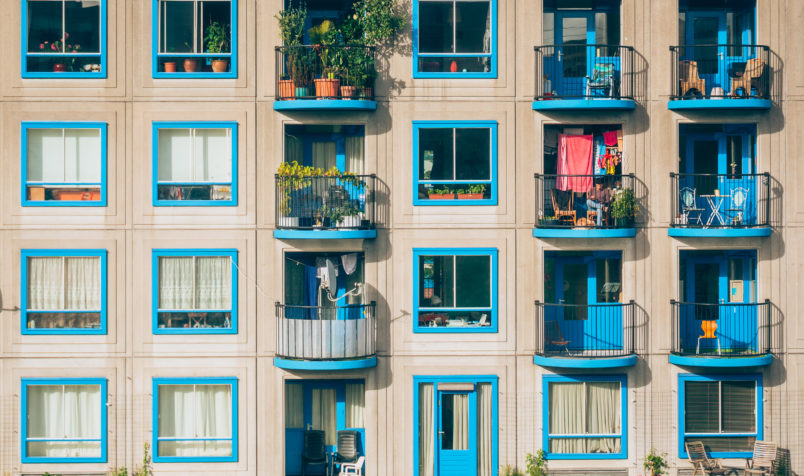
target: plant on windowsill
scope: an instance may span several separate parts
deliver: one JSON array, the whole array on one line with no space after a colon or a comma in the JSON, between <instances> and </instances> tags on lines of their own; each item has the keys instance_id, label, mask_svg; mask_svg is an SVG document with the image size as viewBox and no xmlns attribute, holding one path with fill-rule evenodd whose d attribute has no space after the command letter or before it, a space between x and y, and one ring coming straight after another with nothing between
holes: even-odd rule
<instances>
[{"instance_id":1,"label":"plant on windowsill","mask_svg":"<svg viewBox=\"0 0 804 476\"><path fill-rule=\"evenodd\" d=\"M615 193L615 198L611 205L610 210L612 216L615 220L617 228L628 228L633 227L634 220L638 212L638 206L632 189L625 188Z\"/></svg>"},{"instance_id":2,"label":"plant on windowsill","mask_svg":"<svg viewBox=\"0 0 804 476\"><path fill-rule=\"evenodd\" d=\"M199 60L195 58L185 58L183 62L183 67L185 72L198 72L200 68ZM183 42L187 52L192 52L193 49L188 42Z\"/></svg>"},{"instance_id":3,"label":"plant on windowsill","mask_svg":"<svg viewBox=\"0 0 804 476\"><path fill-rule=\"evenodd\" d=\"M668 473L664 470L669 467L664 458L665 453L659 454L656 452L655 448L651 448L650 452L645 456L643 464L644 468L649 471L651 476L659 476Z\"/></svg>"},{"instance_id":4,"label":"plant on windowsill","mask_svg":"<svg viewBox=\"0 0 804 476\"><path fill-rule=\"evenodd\" d=\"M306 6L302 4L297 6L291 1L287 9L280 11L275 17L279 24L280 36L285 49L284 61L286 73L279 82L279 99L292 99L307 96L311 73L310 66L305 54L306 50L302 46L304 27L307 16Z\"/></svg>"},{"instance_id":5,"label":"plant on windowsill","mask_svg":"<svg viewBox=\"0 0 804 476\"><path fill-rule=\"evenodd\" d=\"M460 189L456 190L457 197L460 201L462 199L479 200L484 199L485 185L481 184L474 184L465 189Z\"/></svg>"},{"instance_id":6,"label":"plant on windowsill","mask_svg":"<svg viewBox=\"0 0 804 476\"><path fill-rule=\"evenodd\" d=\"M207 47L207 52L215 54L230 53L231 49L231 30L229 24L222 24L214 20L205 30L205 34L204 41ZM229 68L229 59L224 57L212 58L211 65L213 72L227 72Z\"/></svg>"},{"instance_id":7,"label":"plant on windowsill","mask_svg":"<svg viewBox=\"0 0 804 476\"><path fill-rule=\"evenodd\" d=\"M435 187L428 191L428 198L431 200L452 200L455 196L453 191L447 186L441 187Z\"/></svg>"},{"instance_id":8,"label":"plant on windowsill","mask_svg":"<svg viewBox=\"0 0 804 476\"><path fill-rule=\"evenodd\" d=\"M65 33L65 37L59 39L51 43L45 41L39 45L40 52L54 52L59 53L63 51L66 52L79 53L81 46L78 44L67 44L65 39L69 39L69 33ZM81 71L80 67L76 67L76 58L74 57L70 59L70 64L58 61L53 64L53 72Z\"/></svg>"}]
</instances>

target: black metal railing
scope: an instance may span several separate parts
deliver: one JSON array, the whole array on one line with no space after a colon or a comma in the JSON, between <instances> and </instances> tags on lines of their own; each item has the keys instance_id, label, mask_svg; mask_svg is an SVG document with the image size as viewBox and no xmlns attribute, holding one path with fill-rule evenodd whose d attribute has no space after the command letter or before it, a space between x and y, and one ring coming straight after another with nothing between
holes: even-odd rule
<instances>
[{"instance_id":1,"label":"black metal railing","mask_svg":"<svg viewBox=\"0 0 804 476\"><path fill-rule=\"evenodd\" d=\"M539 100L588 98L589 99L638 99L635 75L635 52L632 46L597 44L565 44L559 45L535 46L535 98Z\"/></svg>"},{"instance_id":2,"label":"black metal railing","mask_svg":"<svg viewBox=\"0 0 804 476\"><path fill-rule=\"evenodd\" d=\"M293 177L277 175L275 176L276 184L276 227L284 229L371 229L375 227L376 205L375 199L376 185L376 175L357 175Z\"/></svg>"},{"instance_id":3,"label":"black metal railing","mask_svg":"<svg viewBox=\"0 0 804 476\"><path fill-rule=\"evenodd\" d=\"M645 195L643 184L635 179L634 174L620 175L552 175L535 174L536 194L536 228L564 228L581 227L604 228L630 228L639 223Z\"/></svg>"},{"instance_id":4,"label":"black metal railing","mask_svg":"<svg viewBox=\"0 0 804 476\"><path fill-rule=\"evenodd\" d=\"M375 314L376 303L372 301L370 304L348 305L333 307L311 306L296 306L286 305L276 302L277 332L277 342L276 355L284 358L321 361L357 359L375 356L376 331Z\"/></svg>"},{"instance_id":5,"label":"black metal railing","mask_svg":"<svg viewBox=\"0 0 804 476\"><path fill-rule=\"evenodd\" d=\"M767 46L757 45L723 44L695 45L671 46L671 100L720 98L727 99L751 98L771 99L771 86L772 74L770 50Z\"/></svg>"},{"instance_id":6,"label":"black metal railing","mask_svg":"<svg viewBox=\"0 0 804 476\"><path fill-rule=\"evenodd\" d=\"M579 305L573 304L553 304L536 301L536 354L547 356L586 357L612 357L635 354L635 312L636 306L634 302Z\"/></svg>"},{"instance_id":7,"label":"black metal railing","mask_svg":"<svg viewBox=\"0 0 804 476\"><path fill-rule=\"evenodd\" d=\"M311 99L351 99L374 100L374 80L376 76L374 48L363 46L343 46L300 45L276 47L276 100Z\"/></svg>"},{"instance_id":8,"label":"black metal railing","mask_svg":"<svg viewBox=\"0 0 804 476\"><path fill-rule=\"evenodd\" d=\"M671 173L671 212L672 226L677 227L704 228L733 228L768 227L770 222L770 177L768 173L754 174L681 174Z\"/></svg>"},{"instance_id":9,"label":"black metal railing","mask_svg":"<svg viewBox=\"0 0 804 476\"><path fill-rule=\"evenodd\" d=\"M745 355L767 354L772 350L771 333L771 306L768 300L758 303L690 303L671 300L671 318L672 352L676 354L697 355L718 355L723 357Z\"/></svg>"}]
</instances>

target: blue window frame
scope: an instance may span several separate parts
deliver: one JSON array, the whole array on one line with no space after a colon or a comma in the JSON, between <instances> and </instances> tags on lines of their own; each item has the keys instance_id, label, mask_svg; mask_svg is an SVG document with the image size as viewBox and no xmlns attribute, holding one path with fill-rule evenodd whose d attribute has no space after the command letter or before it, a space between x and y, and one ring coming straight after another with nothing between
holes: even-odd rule
<instances>
[{"instance_id":1,"label":"blue window frame","mask_svg":"<svg viewBox=\"0 0 804 476\"><path fill-rule=\"evenodd\" d=\"M21 463L103 463L107 461L107 380L100 378L69 378L45 379L23 378L21 384Z\"/></svg>"},{"instance_id":2,"label":"blue window frame","mask_svg":"<svg viewBox=\"0 0 804 476\"><path fill-rule=\"evenodd\" d=\"M413 421L414 434L413 449L413 461L414 475L446 475L495 474L498 466L498 377L493 375L414 376ZM465 423L461 425L453 424L459 421Z\"/></svg>"},{"instance_id":3,"label":"blue window frame","mask_svg":"<svg viewBox=\"0 0 804 476\"><path fill-rule=\"evenodd\" d=\"M494 333L498 330L497 314L498 268L497 264L498 250L494 248L414 248L413 253L413 302L414 332L469 332Z\"/></svg>"},{"instance_id":4,"label":"blue window frame","mask_svg":"<svg viewBox=\"0 0 804 476\"><path fill-rule=\"evenodd\" d=\"M21 0L21 77L26 78L107 78L107 0L99 0L78 2L70 0Z\"/></svg>"},{"instance_id":5,"label":"blue window frame","mask_svg":"<svg viewBox=\"0 0 804 476\"><path fill-rule=\"evenodd\" d=\"M152 128L153 163L152 168L153 192L153 206L237 206L237 139L238 125L234 122L153 122Z\"/></svg>"},{"instance_id":6,"label":"blue window frame","mask_svg":"<svg viewBox=\"0 0 804 476\"><path fill-rule=\"evenodd\" d=\"M497 0L413 0L413 78L497 78Z\"/></svg>"},{"instance_id":7,"label":"blue window frame","mask_svg":"<svg viewBox=\"0 0 804 476\"><path fill-rule=\"evenodd\" d=\"M107 205L107 124L99 122L22 122L21 127L21 206L83 206L103 207Z\"/></svg>"},{"instance_id":8,"label":"blue window frame","mask_svg":"<svg viewBox=\"0 0 804 476\"><path fill-rule=\"evenodd\" d=\"M237 77L237 0L152 0L152 78L193 78L198 79L205 78L224 79ZM229 38L228 45L209 43L206 38L210 29L222 28Z\"/></svg>"},{"instance_id":9,"label":"blue window frame","mask_svg":"<svg viewBox=\"0 0 804 476\"><path fill-rule=\"evenodd\" d=\"M153 378L152 430L153 434L153 461L159 463L210 462L236 462L238 458L238 379L233 377L195 377L193 378Z\"/></svg>"},{"instance_id":10,"label":"blue window frame","mask_svg":"<svg viewBox=\"0 0 804 476\"><path fill-rule=\"evenodd\" d=\"M237 334L237 288L237 249L198 250L154 249L152 253L152 311L153 317L152 330L154 334Z\"/></svg>"},{"instance_id":11,"label":"blue window frame","mask_svg":"<svg viewBox=\"0 0 804 476\"><path fill-rule=\"evenodd\" d=\"M61 249L57 250L23 249L21 253L21 331L22 335L45 334L107 334L107 251L96 249Z\"/></svg>"},{"instance_id":12,"label":"blue window frame","mask_svg":"<svg viewBox=\"0 0 804 476\"><path fill-rule=\"evenodd\" d=\"M549 459L627 459L627 377L622 375L568 376L551 375L543 377L543 445ZM590 414L593 408L597 414L594 418Z\"/></svg>"},{"instance_id":13,"label":"blue window frame","mask_svg":"<svg viewBox=\"0 0 804 476\"><path fill-rule=\"evenodd\" d=\"M703 375L689 374L679 374L679 458L687 458L685 441L702 441L711 457L722 458L742 458L751 457L754 441L763 439L763 391L762 376L758 374Z\"/></svg>"},{"instance_id":14,"label":"blue window frame","mask_svg":"<svg viewBox=\"0 0 804 476\"><path fill-rule=\"evenodd\" d=\"M413 202L414 206L433 205L465 206L470 205L497 205L497 123L492 121L414 121L412 130L413 138Z\"/></svg>"}]
</instances>

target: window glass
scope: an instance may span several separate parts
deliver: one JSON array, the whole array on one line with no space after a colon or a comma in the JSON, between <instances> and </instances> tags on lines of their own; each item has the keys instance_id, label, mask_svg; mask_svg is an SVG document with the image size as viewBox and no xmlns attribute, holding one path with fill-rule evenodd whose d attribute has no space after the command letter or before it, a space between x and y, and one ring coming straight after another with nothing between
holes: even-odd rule
<instances>
[{"instance_id":1,"label":"window glass","mask_svg":"<svg viewBox=\"0 0 804 476\"><path fill-rule=\"evenodd\" d=\"M614 259L598 259L596 263L597 303L610 303L621 302L621 261L618 257Z\"/></svg>"},{"instance_id":2,"label":"window glass","mask_svg":"<svg viewBox=\"0 0 804 476\"><path fill-rule=\"evenodd\" d=\"M622 449L621 406L620 397L621 391L620 382L549 382L549 405L549 453L568 454L603 453L619 453ZM585 435L612 435L603 437L599 436L591 437ZM554 435L563 437L551 437Z\"/></svg>"},{"instance_id":3,"label":"window glass","mask_svg":"<svg viewBox=\"0 0 804 476\"><path fill-rule=\"evenodd\" d=\"M26 320L28 329L102 329L102 287L106 285L102 281L101 258L97 256L27 256Z\"/></svg>"},{"instance_id":4,"label":"window glass","mask_svg":"<svg viewBox=\"0 0 804 476\"><path fill-rule=\"evenodd\" d=\"M209 328L232 328L232 282L234 266L232 256L158 256L158 328L204 329Z\"/></svg>"},{"instance_id":5,"label":"window glass","mask_svg":"<svg viewBox=\"0 0 804 476\"><path fill-rule=\"evenodd\" d=\"M232 419L232 384L159 384L158 389L158 446L156 450L157 457L220 457L233 456L233 447L232 436L234 423Z\"/></svg>"},{"instance_id":6,"label":"window glass","mask_svg":"<svg viewBox=\"0 0 804 476\"><path fill-rule=\"evenodd\" d=\"M417 29L418 33L418 55L417 66L419 72L456 73L491 72L492 27L491 18L492 3L488 1L469 1L455 0L441 1L419 0L418 5L419 12Z\"/></svg>"},{"instance_id":7,"label":"window glass","mask_svg":"<svg viewBox=\"0 0 804 476\"><path fill-rule=\"evenodd\" d=\"M757 403L756 398L757 384L755 380L742 381L738 380L709 380L705 381L684 381L684 429L686 441L702 440L710 452L750 452L757 437Z\"/></svg>"},{"instance_id":8,"label":"window glass","mask_svg":"<svg viewBox=\"0 0 804 476\"><path fill-rule=\"evenodd\" d=\"M461 204L460 200L488 200L492 195L492 171L491 128L432 128L420 127L418 131L418 198L422 200L453 200L457 198L460 201L450 203Z\"/></svg>"},{"instance_id":9,"label":"window glass","mask_svg":"<svg viewBox=\"0 0 804 476\"><path fill-rule=\"evenodd\" d=\"M159 0L158 41L159 48L158 63L156 73L174 73L178 71L188 73L225 73L232 72L232 19L234 6L230 0ZM220 61L214 65L213 60Z\"/></svg>"}]
</instances>

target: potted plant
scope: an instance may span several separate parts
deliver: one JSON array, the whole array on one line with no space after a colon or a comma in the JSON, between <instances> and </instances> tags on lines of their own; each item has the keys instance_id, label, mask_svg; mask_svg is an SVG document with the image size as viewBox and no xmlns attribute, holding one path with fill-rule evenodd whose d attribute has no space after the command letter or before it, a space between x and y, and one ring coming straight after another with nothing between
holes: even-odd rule
<instances>
[{"instance_id":1,"label":"potted plant","mask_svg":"<svg viewBox=\"0 0 804 476\"><path fill-rule=\"evenodd\" d=\"M337 228L359 228L361 224L360 210L354 205L348 205L346 206L340 207L340 215L339 219L335 221Z\"/></svg>"},{"instance_id":2,"label":"potted plant","mask_svg":"<svg viewBox=\"0 0 804 476\"><path fill-rule=\"evenodd\" d=\"M626 228L632 227L638 210L638 208L633 190L625 188L615 193L615 198L610 207L611 214L615 221L617 227Z\"/></svg>"},{"instance_id":3,"label":"potted plant","mask_svg":"<svg viewBox=\"0 0 804 476\"><path fill-rule=\"evenodd\" d=\"M183 62L183 67L185 72L199 72L199 60L196 58L185 58ZM186 41L184 44L187 50L188 51L192 51L192 47Z\"/></svg>"},{"instance_id":4,"label":"potted plant","mask_svg":"<svg viewBox=\"0 0 804 476\"><path fill-rule=\"evenodd\" d=\"M446 186L440 187L435 187L428 192L428 198L432 200L450 200L454 199L454 193Z\"/></svg>"},{"instance_id":5,"label":"potted plant","mask_svg":"<svg viewBox=\"0 0 804 476\"><path fill-rule=\"evenodd\" d=\"M665 469L670 468L664 459L664 454L657 454L655 448L652 448L648 454L644 459L643 465L646 470L649 471L651 476L659 476L666 473Z\"/></svg>"},{"instance_id":6,"label":"potted plant","mask_svg":"<svg viewBox=\"0 0 804 476\"><path fill-rule=\"evenodd\" d=\"M163 64L164 72L169 73L175 73L176 71L176 62L174 61L164 61Z\"/></svg>"},{"instance_id":7,"label":"potted plant","mask_svg":"<svg viewBox=\"0 0 804 476\"><path fill-rule=\"evenodd\" d=\"M456 191L457 197L459 200L464 199L469 199L480 200L484 198L485 186L484 184L474 184L465 189L460 189Z\"/></svg>"},{"instance_id":8,"label":"potted plant","mask_svg":"<svg viewBox=\"0 0 804 476\"><path fill-rule=\"evenodd\" d=\"M222 24L214 20L206 29L204 40L206 44L208 53L230 53L230 24ZM213 58L211 64L213 72L227 72L229 68L229 59L224 57L222 58Z\"/></svg>"},{"instance_id":9,"label":"potted plant","mask_svg":"<svg viewBox=\"0 0 804 476\"><path fill-rule=\"evenodd\" d=\"M335 48L331 48L336 42L338 34L335 24L329 20L325 20L308 31L315 50L318 54L322 70L321 77L314 80L316 92L316 96L320 98L334 98L338 97L340 85L340 80L337 75L337 68L336 64L338 53Z\"/></svg>"},{"instance_id":10,"label":"potted plant","mask_svg":"<svg viewBox=\"0 0 804 476\"><path fill-rule=\"evenodd\" d=\"M526 476L546 476L546 466L545 453L543 449L539 449L535 456L529 452L526 456L526 470L525 472Z\"/></svg>"},{"instance_id":11,"label":"potted plant","mask_svg":"<svg viewBox=\"0 0 804 476\"><path fill-rule=\"evenodd\" d=\"M280 198L279 209L280 213L278 226L292 228L296 228L300 226L300 218L291 216L292 210L291 197L291 193L311 185L310 179L312 167L306 167L294 162L283 162L279 167L276 174L277 180L277 185L280 190Z\"/></svg>"},{"instance_id":12,"label":"potted plant","mask_svg":"<svg viewBox=\"0 0 804 476\"><path fill-rule=\"evenodd\" d=\"M308 84L309 64L303 56L303 50L301 46L303 38L304 26L307 16L307 11L305 5L294 6L292 1L288 8L279 12L275 17L279 23L280 35L285 51L284 59L286 71L279 83L279 99L293 99L297 96L307 96L306 85Z\"/></svg>"}]
</instances>

